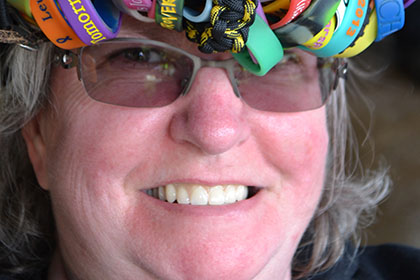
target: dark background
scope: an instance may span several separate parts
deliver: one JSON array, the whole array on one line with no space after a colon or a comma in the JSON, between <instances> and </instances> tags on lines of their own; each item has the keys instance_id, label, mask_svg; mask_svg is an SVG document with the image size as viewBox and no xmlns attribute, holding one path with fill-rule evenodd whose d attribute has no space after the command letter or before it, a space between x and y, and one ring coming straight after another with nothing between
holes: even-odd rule
<instances>
[{"instance_id":1,"label":"dark background","mask_svg":"<svg viewBox=\"0 0 420 280\"><path fill-rule=\"evenodd\" d=\"M351 60L356 66L349 78L348 87L351 105L354 112L355 129L358 135L362 161L366 167L374 168L384 163L390 167L390 172L393 182L393 191L388 199L381 205L376 223L367 230L367 242L371 244L395 242L420 247L420 96L420 16L420 0L406 10L406 24L402 30L373 45L362 54ZM368 104L361 98L350 92L359 91L369 99ZM367 129L369 133L369 139L365 139Z\"/></svg>"}]
</instances>

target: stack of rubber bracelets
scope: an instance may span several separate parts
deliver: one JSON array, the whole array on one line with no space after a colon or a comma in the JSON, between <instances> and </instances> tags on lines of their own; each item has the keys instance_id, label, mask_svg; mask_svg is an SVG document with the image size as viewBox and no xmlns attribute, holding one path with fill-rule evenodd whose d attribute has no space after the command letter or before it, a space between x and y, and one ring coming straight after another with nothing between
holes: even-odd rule
<instances>
[{"instance_id":1,"label":"stack of rubber bracelets","mask_svg":"<svg viewBox=\"0 0 420 280\"><path fill-rule=\"evenodd\" d=\"M120 28L122 13L127 14L142 22L154 22L165 28L178 31L185 31L188 39L197 43L200 50L205 53L230 51L242 66L257 75L263 75L282 59L284 49L298 47L310 52L319 57L351 57L360 53L373 43L402 28L404 24L405 9L415 0L276 0L272 1L262 0L100 0L0 0L0 42L11 43L10 37L23 37L20 45L27 46L34 45L36 40L30 37L35 33L27 30L40 30L46 38L62 49L72 49L94 44L117 37Z\"/></svg>"}]
</instances>

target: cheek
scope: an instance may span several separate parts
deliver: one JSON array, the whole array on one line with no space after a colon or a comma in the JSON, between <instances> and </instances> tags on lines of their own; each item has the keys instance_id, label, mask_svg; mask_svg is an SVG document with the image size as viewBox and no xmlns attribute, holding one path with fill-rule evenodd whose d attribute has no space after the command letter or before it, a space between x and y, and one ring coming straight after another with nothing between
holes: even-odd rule
<instances>
[{"instance_id":1,"label":"cheek","mask_svg":"<svg viewBox=\"0 0 420 280\"><path fill-rule=\"evenodd\" d=\"M324 172L328 148L328 134L326 126L326 119L325 108L318 109L303 113L289 114L280 117L276 116L268 117L265 122L261 121L259 123L265 125L254 128L254 134L259 136L257 141L261 152L274 168L281 172L284 180L303 183L306 179L308 184L312 184L314 178L322 177Z\"/></svg>"},{"instance_id":2,"label":"cheek","mask_svg":"<svg viewBox=\"0 0 420 280\"><path fill-rule=\"evenodd\" d=\"M67 84L61 83L54 83L52 88L56 112L50 123L54 124L55 130L51 141L48 145L48 152L51 171L58 168L57 163L64 168L76 167L74 168L94 180L112 179L110 177L121 178L123 173L140 161L139 155L147 155L147 151L157 144L154 140L159 138L159 134L166 130L159 126L162 122L162 114L153 111L128 108L117 108L111 105L100 104L90 99L85 93L74 72L66 73L62 71L55 71L53 76L55 80L70 79L65 74L69 76L73 73L73 81Z\"/></svg>"},{"instance_id":3,"label":"cheek","mask_svg":"<svg viewBox=\"0 0 420 280\"><path fill-rule=\"evenodd\" d=\"M152 161L147 159L150 150L157 149L159 137L158 133L165 131L154 115L146 112L141 116L134 112L118 110L104 110L103 105L100 110L93 108L83 111L77 111L73 109L71 113L65 110L61 111L62 116L58 116L56 127L61 128L56 131L54 139L48 146L48 165L50 190L61 244L70 255L67 259L79 259L78 254L85 254L84 248L90 247L91 251L102 252L105 243L109 251L118 252L121 251L110 240L119 240L125 233L122 223L132 202L130 198L133 190L124 190L124 179L133 167L148 169L154 169ZM142 124L136 126L132 124L136 121L142 120ZM100 254L91 258L100 258Z\"/></svg>"},{"instance_id":4,"label":"cheek","mask_svg":"<svg viewBox=\"0 0 420 280\"><path fill-rule=\"evenodd\" d=\"M281 118L269 118L269 121L263 122L264 126L259 126L256 132L259 136L259 145L265 157L265 161L271 163L267 165L281 173L281 177L280 188L274 189L274 193L279 203L278 210L285 221L291 227L295 227L298 234L303 232L314 212L323 189L329 139L326 124L326 116L324 107L316 110L311 111L300 114L289 114Z\"/></svg>"},{"instance_id":5,"label":"cheek","mask_svg":"<svg viewBox=\"0 0 420 280\"><path fill-rule=\"evenodd\" d=\"M56 168L55 164L58 163L62 166L68 166L75 165L75 168L84 174L89 175L87 177L100 182L102 178L114 179L118 179L122 180L124 175L139 162L147 162L148 151L157 146L160 138L158 134L166 130L161 126L162 121L156 119L154 114L145 113L138 117L139 113L134 113L129 111L125 112L120 110L103 110L101 111L92 109L76 117L61 116L59 119L66 119L65 123L59 124L60 129L57 134L55 144L51 146L51 150L49 154L53 155L49 161L54 164L53 169ZM141 125L134 125L133 119L141 120Z\"/></svg>"}]
</instances>

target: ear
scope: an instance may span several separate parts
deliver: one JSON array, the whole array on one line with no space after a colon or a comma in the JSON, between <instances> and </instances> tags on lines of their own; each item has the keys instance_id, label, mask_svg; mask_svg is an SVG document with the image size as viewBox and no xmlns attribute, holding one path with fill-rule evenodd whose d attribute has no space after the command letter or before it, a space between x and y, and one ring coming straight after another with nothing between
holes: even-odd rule
<instances>
[{"instance_id":1,"label":"ear","mask_svg":"<svg viewBox=\"0 0 420 280\"><path fill-rule=\"evenodd\" d=\"M46 157L46 149L44 136L40 128L39 117L34 117L31 121L26 124L22 129L22 134L26 144L28 154L37 178L39 184L43 189L48 190L47 178Z\"/></svg>"}]
</instances>

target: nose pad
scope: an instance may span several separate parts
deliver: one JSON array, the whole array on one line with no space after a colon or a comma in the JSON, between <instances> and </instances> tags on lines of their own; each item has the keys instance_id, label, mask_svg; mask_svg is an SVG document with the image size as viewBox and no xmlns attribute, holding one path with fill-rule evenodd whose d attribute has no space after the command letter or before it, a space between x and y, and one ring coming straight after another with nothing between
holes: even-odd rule
<instances>
[{"instance_id":1,"label":"nose pad","mask_svg":"<svg viewBox=\"0 0 420 280\"><path fill-rule=\"evenodd\" d=\"M207 154L220 154L231 149L245 141L249 136L250 130L247 124L243 113L245 108L242 102L234 93L229 79L224 69L214 68L202 68L198 72L189 92L184 98L185 103L180 110L175 113L170 125L170 133L175 142L180 143L188 143L193 145Z\"/></svg>"}]
</instances>

